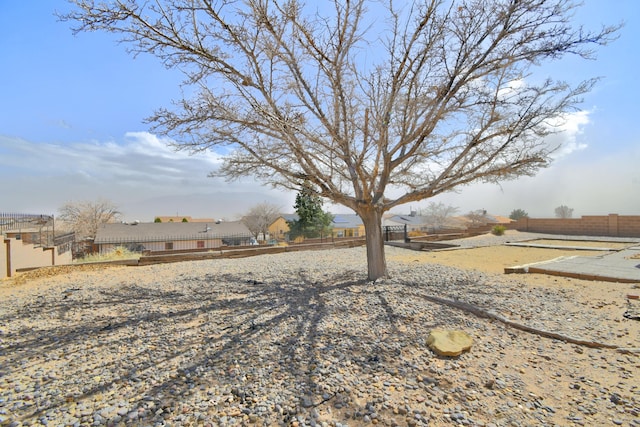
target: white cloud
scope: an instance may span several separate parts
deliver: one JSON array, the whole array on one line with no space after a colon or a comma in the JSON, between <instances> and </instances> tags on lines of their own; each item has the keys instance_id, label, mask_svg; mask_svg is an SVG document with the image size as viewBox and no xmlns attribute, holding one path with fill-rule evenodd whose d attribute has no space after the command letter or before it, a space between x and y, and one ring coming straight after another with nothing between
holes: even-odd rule
<instances>
[{"instance_id":1,"label":"white cloud","mask_svg":"<svg viewBox=\"0 0 640 427\"><path fill-rule=\"evenodd\" d=\"M546 138L547 145L551 148L558 148L552 153L552 158L556 160L568 155L576 151L587 149L587 144L579 141L579 137L583 134L584 127L590 123L590 111L585 110L571 113L566 113L557 117L553 120L548 120L548 125L556 132Z\"/></svg>"},{"instance_id":2,"label":"white cloud","mask_svg":"<svg viewBox=\"0 0 640 427\"><path fill-rule=\"evenodd\" d=\"M507 86L503 87L498 90L498 99L508 99L511 95L519 93L522 88L526 87L526 83L524 79L516 79L509 82Z\"/></svg>"},{"instance_id":3,"label":"white cloud","mask_svg":"<svg viewBox=\"0 0 640 427\"><path fill-rule=\"evenodd\" d=\"M144 213L145 200L151 199L166 200L172 197L183 197L192 194L206 194L217 193L215 197L183 198L192 204L191 208L201 212L216 211L218 216L229 216L243 211L233 204L242 198L243 192L252 194L242 206L253 202L257 196L262 196L260 202L279 196L251 180L227 183L219 179L207 178L208 174L220 164L220 156L209 151L191 155L183 151L176 151L167 145L169 141L146 132L132 132L125 135L122 143L114 141L99 142L95 141L74 143L65 145L36 143L20 139L0 136L0 176L5 182L9 180L16 185L4 187L0 196L5 209L13 211L51 213L68 201L94 200L101 197L111 200L126 212L129 206L135 206L137 216ZM166 213L170 214L178 209L186 215L191 215L189 206L176 206L172 204ZM154 210L146 215L164 214ZM234 202L229 202L231 194ZM159 209L157 203L153 209Z\"/></svg>"},{"instance_id":4,"label":"white cloud","mask_svg":"<svg viewBox=\"0 0 640 427\"><path fill-rule=\"evenodd\" d=\"M444 194L433 199L460 208L460 213L466 213L472 210L485 209L494 214L508 215L513 209L523 209L533 217L553 217L555 207L563 204L575 209L574 216L589 215L605 215L611 213L627 215L637 215L640 211L640 199L635 195L640 194L640 174L637 167L640 162L640 148L616 152L605 157L592 156L586 149L584 154L575 154L554 162L549 168L541 170L535 177L522 177L518 180L505 182L500 185L484 184L475 184L461 188L460 192ZM423 201L419 206L425 206L429 201Z\"/></svg>"}]
</instances>

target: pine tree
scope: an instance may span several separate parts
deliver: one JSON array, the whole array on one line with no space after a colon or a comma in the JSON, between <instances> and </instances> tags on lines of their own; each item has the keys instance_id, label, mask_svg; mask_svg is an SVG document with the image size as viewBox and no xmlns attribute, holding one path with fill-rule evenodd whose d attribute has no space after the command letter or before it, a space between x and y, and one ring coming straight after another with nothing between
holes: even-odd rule
<instances>
[{"instance_id":1,"label":"pine tree","mask_svg":"<svg viewBox=\"0 0 640 427\"><path fill-rule=\"evenodd\" d=\"M294 239L299 236L307 238L315 238L328 235L331 230L332 215L322 210L323 201L312 188L309 183L305 183L296 196L294 207L299 219L288 222L290 230L290 238Z\"/></svg>"}]
</instances>

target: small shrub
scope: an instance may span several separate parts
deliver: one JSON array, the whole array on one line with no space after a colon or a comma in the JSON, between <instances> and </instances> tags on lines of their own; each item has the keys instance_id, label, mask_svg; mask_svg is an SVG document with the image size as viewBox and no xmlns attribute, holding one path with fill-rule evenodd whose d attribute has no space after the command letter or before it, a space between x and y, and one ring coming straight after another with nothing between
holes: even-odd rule
<instances>
[{"instance_id":1,"label":"small shrub","mask_svg":"<svg viewBox=\"0 0 640 427\"><path fill-rule=\"evenodd\" d=\"M88 255L82 258L75 260L74 263L101 262L120 260L129 259L136 259L140 258L140 252L134 252L124 247L117 247L112 251L105 254L101 254L97 253Z\"/></svg>"},{"instance_id":2,"label":"small shrub","mask_svg":"<svg viewBox=\"0 0 640 427\"><path fill-rule=\"evenodd\" d=\"M506 227L501 225L497 225L492 228L492 234L497 235L495 236L500 236L504 235L505 231L506 231Z\"/></svg>"}]
</instances>

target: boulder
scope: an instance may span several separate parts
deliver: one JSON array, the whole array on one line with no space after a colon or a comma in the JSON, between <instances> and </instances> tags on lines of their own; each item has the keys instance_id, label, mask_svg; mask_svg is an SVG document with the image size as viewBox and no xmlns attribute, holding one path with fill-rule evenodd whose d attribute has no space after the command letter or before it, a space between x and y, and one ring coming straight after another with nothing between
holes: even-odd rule
<instances>
[{"instance_id":1,"label":"boulder","mask_svg":"<svg viewBox=\"0 0 640 427\"><path fill-rule=\"evenodd\" d=\"M459 356L462 352L470 349L474 340L465 332L458 330L432 330L427 339L427 345L436 353L441 356Z\"/></svg>"}]
</instances>

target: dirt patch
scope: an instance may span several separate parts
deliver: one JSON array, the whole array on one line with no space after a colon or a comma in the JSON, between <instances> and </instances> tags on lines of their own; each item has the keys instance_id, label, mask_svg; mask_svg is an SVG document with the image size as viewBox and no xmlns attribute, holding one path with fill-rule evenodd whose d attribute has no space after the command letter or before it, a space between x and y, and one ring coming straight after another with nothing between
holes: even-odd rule
<instances>
[{"instance_id":1,"label":"dirt patch","mask_svg":"<svg viewBox=\"0 0 640 427\"><path fill-rule=\"evenodd\" d=\"M101 264L94 264L64 265L48 267L44 267L18 273L14 276L10 278L6 278L0 281L0 295L11 294L17 286L28 286L32 282L41 279L49 279L58 277L61 280L67 280L70 274L77 273L106 270L107 269L123 269L128 267L116 264L99 263Z\"/></svg>"},{"instance_id":2,"label":"dirt patch","mask_svg":"<svg viewBox=\"0 0 640 427\"><path fill-rule=\"evenodd\" d=\"M410 263L415 262L427 262L461 268L470 269L491 273L504 273L505 267L510 267L544 261L560 257L573 256L588 256L603 255L598 251L581 251L565 249L554 249L510 246L493 246L476 248L425 252L414 252L408 251L400 255L387 256L389 261Z\"/></svg>"}]
</instances>

